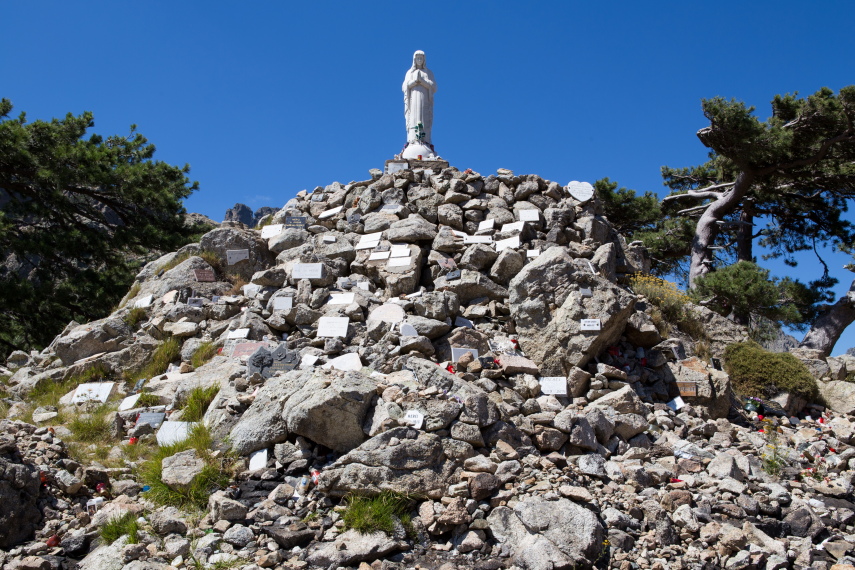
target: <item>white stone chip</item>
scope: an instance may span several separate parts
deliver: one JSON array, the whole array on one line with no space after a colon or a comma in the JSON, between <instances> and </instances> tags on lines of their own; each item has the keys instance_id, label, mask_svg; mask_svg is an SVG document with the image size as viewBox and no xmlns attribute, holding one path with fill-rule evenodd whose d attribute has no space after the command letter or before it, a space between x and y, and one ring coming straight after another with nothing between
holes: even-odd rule
<instances>
[{"instance_id":1,"label":"white stone chip","mask_svg":"<svg viewBox=\"0 0 855 570\"><path fill-rule=\"evenodd\" d=\"M134 308L147 308L152 304L153 300L153 295L147 295L135 301Z\"/></svg>"},{"instance_id":2,"label":"white stone chip","mask_svg":"<svg viewBox=\"0 0 855 570\"><path fill-rule=\"evenodd\" d=\"M354 353L348 353L331 360L326 364L321 367L325 369L334 369L342 371L358 371L362 369L362 363L358 354Z\"/></svg>"},{"instance_id":3,"label":"white stone chip","mask_svg":"<svg viewBox=\"0 0 855 570\"><path fill-rule=\"evenodd\" d=\"M337 214L343 210L343 206L340 206L327 210L321 213L318 217L320 219L326 219L331 217Z\"/></svg>"},{"instance_id":4,"label":"white stone chip","mask_svg":"<svg viewBox=\"0 0 855 570\"><path fill-rule=\"evenodd\" d=\"M319 359L318 355L310 354L305 354L301 359L300 365L299 365L301 369L313 366L316 364Z\"/></svg>"}]
</instances>

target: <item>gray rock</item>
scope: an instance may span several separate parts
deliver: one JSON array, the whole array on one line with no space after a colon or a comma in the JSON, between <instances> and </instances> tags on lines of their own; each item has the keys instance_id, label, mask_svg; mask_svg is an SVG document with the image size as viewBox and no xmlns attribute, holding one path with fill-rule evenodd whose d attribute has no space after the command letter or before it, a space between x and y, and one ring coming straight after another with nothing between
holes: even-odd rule
<instances>
[{"instance_id":1,"label":"gray rock","mask_svg":"<svg viewBox=\"0 0 855 570\"><path fill-rule=\"evenodd\" d=\"M481 297L485 297L497 300L502 300L506 298L508 294L507 289L490 280L488 277L479 272L462 269L460 278L448 281L444 276L439 278L434 281L435 290L445 290L450 291L456 294L461 303L468 303L474 299Z\"/></svg>"},{"instance_id":2,"label":"gray rock","mask_svg":"<svg viewBox=\"0 0 855 570\"><path fill-rule=\"evenodd\" d=\"M587 454L579 457L578 464L579 470L584 474L596 477L603 478L607 475L605 468L605 459L601 456L597 454Z\"/></svg>"},{"instance_id":3,"label":"gray rock","mask_svg":"<svg viewBox=\"0 0 855 570\"><path fill-rule=\"evenodd\" d=\"M491 280L505 287L510 281L523 267L525 263L525 259L522 254L511 248L507 248L501 251L492 266L489 273Z\"/></svg>"},{"instance_id":4,"label":"gray rock","mask_svg":"<svg viewBox=\"0 0 855 570\"><path fill-rule=\"evenodd\" d=\"M245 454L285 440L289 433L300 435L340 452L346 452L358 446L365 438L362 425L375 392L375 382L358 372L351 372L341 375L337 372L323 369L295 370L268 380L261 388L252 404L231 431L232 446L238 453Z\"/></svg>"},{"instance_id":5,"label":"gray rock","mask_svg":"<svg viewBox=\"0 0 855 570\"><path fill-rule=\"evenodd\" d=\"M592 512L566 499L547 501L539 497L529 497L515 504L513 508L505 507L496 507L487 518L492 533L498 542L509 546L513 553L513 564L529 570L543 570L566 569L577 567L589 567L599 557L605 533L601 524Z\"/></svg>"},{"instance_id":6,"label":"gray rock","mask_svg":"<svg viewBox=\"0 0 855 570\"><path fill-rule=\"evenodd\" d=\"M228 543L239 548L242 548L247 545L250 541L254 540L254 532L249 528L240 524L235 524L228 529L223 535L223 540Z\"/></svg>"},{"instance_id":7,"label":"gray rock","mask_svg":"<svg viewBox=\"0 0 855 570\"><path fill-rule=\"evenodd\" d=\"M132 334L131 328L119 318L109 317L104 319L81 325L75 326L65 331L52 342L51 348L66 366L84 358L103 352L110 352L118 350L122 342Z\"/></svg>"},{"instance_id":8,"label":"gray rock","mask_svg":"<svg viewBox=\"0 0 855 570\"><path fill-rule=\"evenodd\" d=\"M180 452L168 457L164 458L162 462L162 474L161 479L163 483L172 488L178 490L183 490L189 488L196 476L202 471L205 466L204 460L199 457L195 449L191 449Z\"/></svg>"},{"instance_id":9,"label":"gray rock","mask_svg":"<svg viewBox=\"0 0 855 570\"><path fill-rule=\"evenodd\" d=\"M149 521L154 531L159 535L164 536L170 534L179 534L184 535L187 531L187 525L178 509L174 507L166 507L153 512L149 517Z\"/></svg>"},{"instance_id":10,"label":"gray rock","mask_svg":"<svg viewBox=\"0 0 855 570\"><path fill-rule=\"evenodd\" d=\"M399 427L375 436L340 458L329 467L322 471L318 487L321 492L338 497L351 493L376 494L386 490L406 494L424 496L435 499L442 497L449 484L458 483L462 462L475 454L472 445L405 427Z\"/></svg>"},{"instance_id":11,"label":"gray rock","mask_svg":"<svg viewBox=\"0 0 855 570\"><path fill-rule=\"evenodd\" d=\"M228 497L223 491L218 491L209 496L208 506L211 512L211 516L212 520L242 521L246 518L247 512L247 508L241 503Z\"/></svg>"},{"instance_id":12,"label":"gray rock","mask_svg":"<svg viewBox=\"0 0 855 570\"><path fill-rule=\"evenodd\" d=\"M386 556L405 547L406 543L400 542L382 532L377 532L369 534L361 534L352 529L341 534L332 542L315 543L309 549L306 559L311 565L325 567L355 566L362 562L370 562Z\"/></svg>"},{"instance_id":13,"label":"gray rock","mask_svg":"<svg viewBox=\"0 0 855 570\"><path fill-rule=\"evenodd\" d=\"M33 466L0 457L0 529L4 529L0 536L0 549L9 549L22 542L32 539L37 526L43 517L37 506L39 495L39 477L38 470ZM2 423L0 420L0 432L4 431Z\"/></svg>"},{"instance_id":14,"label":"gray rock","mask_svg":"<svg viewBox=\"0 0 855 570\"><path fill-rule=\"evenodd\" d=\"M618 390L608 394L598 399L590 404L589 408L604 410L608 408L612 408L619 413L630 414L646 415L647 411L646 407L634 391L631 386L626 386Z\"/></svg>"},{"instance_id":15,"label":"gray rock","mask_svg":"<svg viewBox=\"0 0 855 570\"><path fill-rule=\"evenodd\" d=\"M452 328L446 322L424 317L410 316L406 322L414 327L419 335L432 339L436 339L447 333Z\"/></svg>"}]
</instances>

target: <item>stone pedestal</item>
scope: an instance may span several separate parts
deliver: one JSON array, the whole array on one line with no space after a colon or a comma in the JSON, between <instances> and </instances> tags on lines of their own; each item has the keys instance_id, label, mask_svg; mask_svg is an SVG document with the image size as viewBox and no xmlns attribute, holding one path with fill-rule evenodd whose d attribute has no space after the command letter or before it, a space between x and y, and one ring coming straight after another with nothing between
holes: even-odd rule
<instances>
[{"instance_id":1,"label":"stone pedestal","mask_svg":"<svg viewBox=\"0 0 855 570\"><path fill-rule=\"evenodd\" d=\"M439 159L429 160L407 159L403 158L401 159L386 160L385 164L384 173L390 173L402 170L423 170L428 169L437 174L442 170L449 167L449 162Z\"/></svg>"}]
</instances>

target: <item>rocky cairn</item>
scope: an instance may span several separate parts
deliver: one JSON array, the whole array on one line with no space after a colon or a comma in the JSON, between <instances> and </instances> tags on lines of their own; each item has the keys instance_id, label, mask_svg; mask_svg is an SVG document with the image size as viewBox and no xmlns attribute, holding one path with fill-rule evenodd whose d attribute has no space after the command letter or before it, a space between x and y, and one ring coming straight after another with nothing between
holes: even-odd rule
<instances>
[{"instance_id":1,"label":"rocky cairn","mask_svg":"<svg viewBox=\"0 0 855 570\"><path fill-rule=\"evenodd\" d=\"M855 360L802 354L832 402L829 409L782 395L774 419L740 409L727 375L697 358L690 338L661 338L647 302L628 288L628 275L650 270L645 249L615 233L595 198L580 202L558 183L507 172L487 177L450 168L438 173L407 170L299 193L257 230L227 222L181 250L146 265L121 309L101 321L70 326L39 354L14 353L9 360L8 420L0 420L0 560L4 568L150 569L191 567L294 568L497 568L544 569L583 568L852 568L855 526L855 429L845 380ZM202 421L213 436L216 453L235 453L244 463L230 486L212 490L204 515L155 504L137 479L136 463L125 457L123 468L80 464L68 456L67 428L54 422L62 409L40 408L32 412L34 425L21 421L30 391L96 369L113 378L146 365L161 342L178 338L181 356L168 371L147 379L143 388L158 404L145 408L124 406L110 415L111 457L121 459L126 445L162 437L167 425L140 422L140 413L165 411L172 430L188 393L199 386L217 392ZM361 533L343 523L347 499L396 493L411 498L411 521L388 532ZM206 464L193 448L163 459L162 481L172 489L188 488ZM699 308L714 357L746 331ZM127 513L140 524L136 544L125 536L109 544L97 537L103 524ZM203 343L214 343L220 354L195 369L189 361ZM69 393L59 406L87 411L92 403L74 404ZM143 309L143 321L129 325L128 312ZM121 385L108 402L131 394Z\"/></svg>"}]
</instances>

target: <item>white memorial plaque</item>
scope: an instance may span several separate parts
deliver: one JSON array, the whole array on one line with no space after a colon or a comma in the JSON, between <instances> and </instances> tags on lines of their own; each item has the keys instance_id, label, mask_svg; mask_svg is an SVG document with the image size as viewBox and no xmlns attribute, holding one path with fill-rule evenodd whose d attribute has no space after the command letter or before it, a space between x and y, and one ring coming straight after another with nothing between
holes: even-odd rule
<instances>
[{"instance_id":1,"label":"white memorial plaque","mask_svg":"<svg viewBox=\"0 0 855 570\"><path fill-rule=\"evenodd\" d=\"M141 395L142 394L137 393L127 397L123 399L118 408L118 411L126 411L134 408Z\"/></svg>"},{"instance_id":2,"label":"white memorial plaque","mask_svg":"<svg viewBox=\"0 0 855 570\"><path fill-rule=\"evenodd\" d=\"M420 412L416 410L407 410L404 416L404 420L411 425L414 429L421 429L423 424L424 419L424 415Z\"/></svg>"},{"instance_id":3,"label":"white memorial plaque","mask_svg":"<svg viewBox=\"0 0 855 570\"><path fill-rule=\"evenodd\" d=\"M406 267L411 265L412 259L409 257L399 257L397 258L393 258L389 259L386 265L388 267Z\"/></svg>"},{"instance_id":4,"label":"white memorial plaque","mask_svg":"<svg viewBox=\"0 0 855 570\"><path fill-rule=\"evenodd\" d=\"M405 170L409 168L409 164L406 162L389 162L386 166L386 172L391 174L397 172Z\"/></svg>"},{"instance_id":5,"label":"white memorial plaque","mask_svg":"<svg viewBox=\"0 0 855 570\"><path fill-rule=\"evenodd\" d=\"M465 347L451 347L452 361L456 363L466 352L471 352L474 358L478 358L479 354L477 349Z\"/></svg>"},{"instance_id":6,"label":"white memorial plaque","mask_svg":"<svg viewBox=\"0 0 855 570\"><path fill-rule=\"evenodd\" d=\"M147 308L152 304L153 300L153 295L147 295L137 300L134 304L134 308Z\"/></svg>"},{"instance_id":7,"label":"white memorial plaque","mask_svg":"<svg viewBox=\"0 0 855 570\"><path fill-rule=\"evenodd\" d=\"M519 221L517 222L504 224L501 229L501 232L504 233L516 231L521 232L523 231L525 222L523 221Z\"/></svg>"},{"instance_id":8,"label":"white memorial plaque","mask_svg":"<svg viewBox=\"0 0 855 570\"><path fill-rule=\"evenodd\" d=\"M249 249L241 249L239 250L226 250L227 265L233 265L241 261L249 259Z\"/></svg>"},{"instance_id":9,"label":"white memorial plaque","mask_svg":"<svg viewBox=\"0 0 855 570\"><path fill-rule=\"evenodd\" d=\"M666 403L666 406L675 411L677 411L686 405L684 401L681 396L677 396L677 397L670 401Z\"/></svg>"},{"instance_id":10,"label":"white memorial plaque","mask_svg":"<svg viewBox=\"0 0 855 570\"><path fill-rule=\"evenodd\" d=\"M540 211L535 209L524 209L519 211L519 221L526 222L538 222L540 219Z\"/></svg>"},{"instance_id":11,"label":"white memorial plaque","mask_svg":"<svg viewBox=\"0 0 855 570\"><path fill-rule=\"evenodd\" d=\"M357 250L366 249L373 249L378 245L382 238L382 231L362 235L355 249Z\"/></svg>"},{"instance_id":12,"label":"white memorial plaque","mask_svg":"<svg viewBox=\"0 0 855 570\"><path fill-rule=\"evenodd\" d=\"M505 249L519 247L520 245L520 236L516 236L501 240L495 242L495 249L497 253Z\"/></svg>"},{"instance_id":13,"label":"white memorial plaque","mask_svg":"<svg viewBox=\"0 0 855 570\"><path fill-rule=\"evenodd\" d=\"M541 253L539 249L530 249L532 250L527 250L526 255L528 259L538 257Z\"/></svg>"},{"instance_id":14,"label":"white memorial plaque","mask_svg":"<svg viewBox=\"0 0 855 570\"><path fill-rule=\"evenodd\" d=\"M466 235L464 238L464 244L479 244L477 243L489 244L493 242L492 236L472 236Z\"/></svg>"},{"instance_id":15,"label":"white memorial plaque","mask_svg":"<svg viewBox=\"0 0 855 570\"><path fill-rule=\"evenodd\" d=\"M546 394L565 396L567 395L567 377L540 377L539 381L541 388L541 393Z\"/></svg>"},{"instance_id":16,"label":"white memorial plaque","mask_svg":"<svg viewBox=\"0 0 855 570\"><path fill-rule=\"evenodd\" d=\"M159 446L166 446L186 440L189 436L190 430L196 424L192 422L172 421L164 421L156 435L157 442Z\"/></svg>"},{"instance_id":17,"label":"white memorial plaque","mask_svg":"<svg viewBox=\"0 0 855 570\"><path fill-rule=\"evenodd\" d=\"M261 230L261 238L267 239L275 236L282 232L285 224L273 224L265 226Z\"/></svg>"},{"instance_id":18,"label":"white memorial plaque","mask_svg":"<svg viewBox=\"0 0 855 570\"><path fill-rule=\"evenodd\" d=\"M380 251L378 252L372 252L369 256L368 261L375 261L389 259L391 251Z\"/></svg>"},{"instance_id":19,"label":"white memorial plaque","mask_svg":"<svg viewBox=\"0 0 855 570\"><path fill-rule=\"evenodd\" d=\"M335 243L336 241L336 237L332 235L324 235L323 238L323 242L326 243Z\"/></svg>"},{"instance_id":20,"label":"white memorial plaque","mask_svg":"<svg viewBox=\"0 0 855 570\"><path fill-rule=\"evenodd\" d=\"M495 221L496 220L491 218L480 222L478 227L478 231L486 230L490 230L494 228Z\"/></svg>"},{"instance_id":21,"label":"white memorial plaque","mask_svg":"<svg viewBox=\"0 0 855 570\"><path fill-rule=\"evenodd\" d=\"M580 288L580 295L584 298L590 298L594 295L593 294L591 289L587 287L584 287Z\"/></svg>"},{"instance_id":22,"label":"white memorial plaque","mask_svg":"<svg viewBox=\"0 0 855 570\"><path fill-rule=\"evenodd\" d=\"M254 452L250 454L249 463L249 471L254 471L266 468L268 456L267 449L262 449Z\"/></svg>"},{"instance_id":23,"label":"white memorial plaque","mask_svg":"<svg viewBox=\"0 0 855 570\"><path fill-rule=\"evenodd\" d=\"M322 263L296 263L292 269L292 279L318 279L323 278L324 266Z\"/></svg>"},{"instance_id":24,"label":"white memorial plaque","mask_svg":"<svg viewBox=\"0 0 855 570\"><path fill-rule=\"evenodd\" d=\"M88 383L80 384L76 389L72 398L72 403L81 403L91 401L106 402L116 386L114 382L102 382L100 383Z\"/></svg>"},{"instance_id":25,"label":"white memorial plaque","mask_svg":"<svg viewBox=\"0 0 855 570\"><path fill-rule=\"evenodd\" d=\"M464 232L456 230L451 230L452 234L457 237L461 237L465 239L469 235Z\"/></svg>"},{"instance_id":26,"label":"white memorial plaque","mask_svg":"<svg viewBox=\"0 0 855 570\"><path fill-rule=\"evenodd\" d=\"M293 296L281 296L273 298L273 310L291 310L293 307Z\"/></svg>"},{"instance_id":27,"label":"white memorial plaque","mask_svg":"<svg viewBox=\"0 0 855 570\"><path fill-rule=\"evenodd\" d=\"M408 323L401 323L400 328L400 332L401 336L418 336L418 333L414 326Z\"/></svg>"},{"instance_id":28,"label":"white memorial plaque","mask_svg":"<svg viewBox=\"0 0 855 570\"><path fill-rule=\"evenodd\" d=\"M570 181L565 187L569 194L575 199L580 202L587 202L594 196L594 188L589 182Z\"/></svg>"},{"instance_id":29,"label":"white memorial plaque","mask_svg":"<svg viewBox=\"0 0 855 570\"><path fill-rule=\"evenodd\" d=\"M332 305L347 305L354 302L355 298L355 293L349 292L343 293L331 293L327 304Z\"/></svg>"},{"instance_id":30,"label":"white memorial plaque","mask_svg":"<svg viewBox=\"0 0 855 570\"><path fill-rule=\"evenodd\" d=\"M299 365L301 369L313 366L316 364L319 359L318 355L310 354L305 354L301 359L300 365Z\"/></svg>"},{"instance_id":31,"label":"white memorial plaque","mask_svg":"<svg viewBox=\"0 0 855 570\"><path fill-rule=\"evenodd\" d=\"M359 281L361 282L357 282L356 286L360 289L366 291L370 291L370 287L369 282L365 281Z\"/></svg>"},{"instance_id":32,"label":"white memorial plaque","mask_svg":"<svg viewBox=\"0 0 855 570\"><path fill-rule=\"evenodd\" d=\"M318 321L317 337L346 337L347 335L349 321L349 317L321 317Z\"/></svg>"},{"instance_id":33,"label":"white memorial plaque","mask_svg":"<svg viewBox=\"0 0 855 570\"><path fill-rule=\"evenodd\" d=\"M244 339L248 338L250 330L249 328L241 328L230 331L227 338L230 339Z\"/></svg>"},{"instance_id":34,"label":"white memorial plaque","mask_svg":"<svg viewBox=\"0 0 855 570\"><path fill-rule=\"evenodd\" d=\"M348 353L331 360L321 368L328 369L334 369L347 372L348 371L358 371L362 369L362 363L358 354L354 353Z\"/></svg>"},{"instance_id":35,"label":"white memorial plaque","mask_svg":"<svg viewBox=\"0 0 855 570\"><path fill-rule=\"evenodd\" d=\"M321 220L329 218L337 214L343 210L343 206L339 206L334 208L327 210L321 213L318 217Z\"/></svg>"},{"instance_id":36,"label":"white memorial plaque","mask_svg":"<svg viewBox=\"0 0 855 570\"><path fill-rule=\"evenodd\" d=\"M408 245L392 245L390 253L392 258L404 257L408 257L411 255L411 251Z\"/></svg>"},{"instance_id":37,"label":"white memorial plaque","mask_svg":"<svg viewBox=\"0 0 855 570\"><path fill-rule=\"evenodd\" d=\"M597 331L601 330L601 323L600 319L582 319L580 322L580 330L585 331Z\"/></svg>"}]
</instances>

